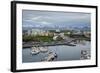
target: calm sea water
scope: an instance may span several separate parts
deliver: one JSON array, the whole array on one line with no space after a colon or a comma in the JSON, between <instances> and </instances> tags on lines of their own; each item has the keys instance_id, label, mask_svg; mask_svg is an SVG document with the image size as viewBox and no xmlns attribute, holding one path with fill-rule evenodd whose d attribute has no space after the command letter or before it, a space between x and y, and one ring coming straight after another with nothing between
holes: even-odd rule
<instances>
[{"instance_id":1,"label":"calm sea water","mask_svg":"<svg viewBox=\"0 0 100 73\"><path fill-rule=\"evenodd\" d=\"M80 60L81 54L81 50L89 50L89 52L91 47L90 46L90 42L85 42L85 45L81 44L76 44L76 46L68 46L64 45L56 46L52 46L48 47L48 50L52 52L55 52L57 54L57 58L56 61L61 61L74 60ZM48 53L47 52L45 53L40 53L36 55L33 55L33 56L30 54L31 50L31 48L25 48L27 49L23 49L22 52L22 59L23 63L34 62L41 62L41 58L42 59L47 56Z\"/></svg>"}]
</instances>

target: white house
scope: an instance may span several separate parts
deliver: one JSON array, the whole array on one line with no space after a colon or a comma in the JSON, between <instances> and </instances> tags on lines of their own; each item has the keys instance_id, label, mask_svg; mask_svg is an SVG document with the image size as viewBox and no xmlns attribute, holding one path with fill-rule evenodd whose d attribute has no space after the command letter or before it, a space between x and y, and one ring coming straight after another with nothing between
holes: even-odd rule
<instances>
[{"instance_id":1,"label":"white house","mask_svg":"<svg viewBox=\"0 0 100 73\"><path fill-rule=\"evenodd\" d=\"M53 35L48 31L40 29L31 29L33 30L29 30L27 31L28 35L34 35L34 36L38 35L42 36L46 36Z\"/></svg>"},{"instance_id":2,"label":"white house","mask_svg":"<svg viewBox=\"0 0 100 73\"><path fill-rule=\"evenodd\" d=\"M53 40L57 40L58 36L55 36L54 35Z\"/></svg>"},{"instance_id":3,"label":"white house","mask_svg":"<svg viewBox=\"0 0 100 73\"><path fill-rule=\"evenodd\" d=\"M31 30L27 30L27 35L31 35L32 31Z\"/></svg>"}]
</instances>

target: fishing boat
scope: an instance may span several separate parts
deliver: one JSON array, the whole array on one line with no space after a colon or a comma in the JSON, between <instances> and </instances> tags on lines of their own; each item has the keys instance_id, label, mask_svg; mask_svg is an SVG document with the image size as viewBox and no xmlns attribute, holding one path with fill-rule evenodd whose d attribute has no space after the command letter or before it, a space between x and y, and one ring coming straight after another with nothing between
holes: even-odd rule
<instances>
[{"instance_id":1,"label":"fishing boat","mask_svg":"<svg viewBox=\"0 0 100 73\"><path fill-rule=\"evenodd\" d=\"M90 52L89 54L89 50L82 50L81 53L81 58L79 59L90 59L91 57Z\"/></svg>"},{"instance_id":2,"label":"fishing boat","mask_svg":"<svg viewBox=\"0 0 100 73\"><path fill-rule=\"evenodd\" d=\"M57 54L52 52L50 52L47 54L49 55L40 61L52 61L56 59L57 58Z\"/></svg>"},{"instance_id":3,"label":"fishing boat","mask_svg":"<svg viewBox=\"0 0 100 73\"><path fill-rule=\"evenodd\" d=\"M32 47L31 54L34 55L41 53L40 52L40 51L39 47Z\"/></svg>"},{"instance_id":4,"label":"fishing boat","mask_svg":"<svg viewBox=\"0 0 100 73\"><path fill-rule=\"evenodd\" d=\"M41 47L39 48L41 52L47 52L48 51L48 47Z\"/></svg>"}]
</instances>

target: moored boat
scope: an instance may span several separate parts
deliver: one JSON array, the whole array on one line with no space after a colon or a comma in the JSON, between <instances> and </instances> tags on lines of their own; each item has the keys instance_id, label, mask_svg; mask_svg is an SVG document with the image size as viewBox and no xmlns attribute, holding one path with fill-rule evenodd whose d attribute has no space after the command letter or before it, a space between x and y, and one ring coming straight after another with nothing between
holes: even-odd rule
<instances>
[{"instance_id":1,"label":"moored boat","mask_svg":"<svg viewBox=\"0 0 100 73\"><path fill-rule=\"evenodd\" d=\"M32 55L36 55L36 54L40 53L40 49L37 47L32 47L31 53Z\"/></svg>"},{"instance_id":2,"label":"moored boat","mask_svg":"<svg viewBox=\"0 0 100 73\"><path fill-rule=\"evenodd\" d=\"M40 61L52 61L56 59L57 58L57 54L52 52L49 52L48 55L49 56L47 56L43 59Z\"/></svg>"},{"instance_id":3,"label":"moored boat","mask_svg":"<svg viewBox=\"0 0 100 73\"><path fill-rule=\"evenodd\" d=\"M39 48L41 52L47 52L48 51L48 47L41 47Z\"/></svg>"}]
</instances>

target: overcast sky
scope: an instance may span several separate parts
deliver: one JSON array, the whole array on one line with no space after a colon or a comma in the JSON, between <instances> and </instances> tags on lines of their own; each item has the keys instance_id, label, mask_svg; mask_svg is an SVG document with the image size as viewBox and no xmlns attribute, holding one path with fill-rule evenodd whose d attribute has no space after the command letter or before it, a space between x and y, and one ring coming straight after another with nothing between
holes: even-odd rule
<instances>
[{"instance_id":1,"label":"overcast sky","mask_svg":"<svg viewBox=\"0 0 100 73\"><path fill-rule=\"evenodd\" d=\"M76 12L78 13L74 12L61 12L47 11L42 11L28 10L23 10L22 17L22 18L23 27L36 27L34 28L42 27L40 28L45 27L51 27L52 28L57 27L61 28L60 27L64 28L62 27L77 26L81 26L79 27L86 26L90 26L90 21L91 23L90 18L91 20L91 14L87 13L80 13Z\"/></svg>"}]
</instances>

